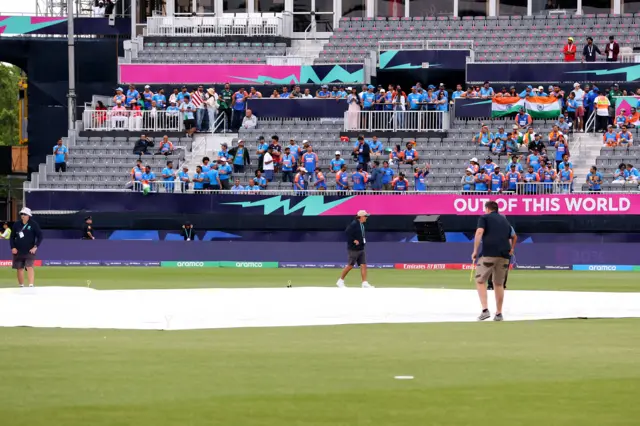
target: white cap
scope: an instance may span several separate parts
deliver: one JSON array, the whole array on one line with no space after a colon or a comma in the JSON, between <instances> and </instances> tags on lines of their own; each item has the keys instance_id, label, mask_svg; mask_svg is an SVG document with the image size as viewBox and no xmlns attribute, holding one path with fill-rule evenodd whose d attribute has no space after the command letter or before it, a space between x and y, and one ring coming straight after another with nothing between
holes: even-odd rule
<instances>
[{"instance_id":1,"label":"white cap","mask_svg":"<svg viewBox=\"0 0 640 426\"><path fill-rule=\"evenodd\" d=\"M303 167L299 167L298 170L303 172L307 173L307 170Z\"/></svg>"},{"instance_id":2,"label":"white cap","mask_svg":"<svg viewBox=\"0 0 640 426\"><path fill-rule=\"evenodd\" d=\"M543 91L544 89L544 87L543 86L539 86L538 89L539 91Z\"/></svg>"},{"instance_id":3,"label":"white cap","mask_svg":"<svg viewBox=\"0 0 640 426\"><path fill-rule=\"evenodd\" d=\"M340 151L336 151L335 154L336 155L341 155L341 152Z\"/></svg>"},{"instance_id":4,"label":"white cap","mask_svg":"<svg viewBox=\"0 0 640 426\"><path fill-rule=\"evenodd\" d=\"M23 207L20 211L20 212L18 213L27 215L31 217L32 216L32 212L31 209L27 208L28 207Z\"/></svg>"},{"instance_id":5,"label":"white cap","mask_svg":"<svg viewBox=\"0 0 640 426\"><path fill-rule=\"evenodd\" d=\"M225 157L221 157L219 160L224 163L225 162L227 162L227 159Z\"/></svg>"},{"instance_id":6,"label":"white cap","mask_svg":"<svg viewBox=\"0 0 640 426\"><path fill-rule=\"evenodd\" d=\"M346 88L346 91L351 91L352 89L352 87L350 86Z\"/></svg>"},{"instance_id":7,"label":"white cap","mask_svg":"<svg viewBox=\"0 0 640 426\"><path fill-rule=\"evenodd\" d=\"M151 87L149 85L144 85L146 86L143 88L147 89Z\"/></svg>"},{"instance_id":8,"label":"white cap","mask_svg":"<svg viewBox=\"0 0 640 426\"><path fill-rule=\"evenodd\" d=\"M579 87L580 85L581 84L577 82L575 83L574 83L573 87L576 88L574 87Z\"/></svg>"},{"instance_id":9,"label":"white cap","mask_svg":"<svg viewBox=\"0 0 640 426\"><path fill-rule=\"evenodd\" d=\"M356 215L356 216L361 217L367 217L371 215L365 210L359 210Z\"/></svg>"},{"instance_id":10,"label":"white cap","mask_svg":"<svg viewBox=\"0 0 640 426\"><path fill-rule=\"evenodd\" d=\"M381 93L385 93L385 89L380 89L379 93L380 92Z\"/></svg>"},{"instance_id":11,"label":"white cap","mask_svg":"<svg viewBox=\"0 0 640 426\"><path fill-rule=\"evenodd\" d=\"M120 87L119 87L115 90L118 91L122 91L124 90Z\"/></svg>"},{"instance_id":12,"label":"white cap","mask_svg":"<svg viewBox=\"0 0 640 426\"><path fill-rule=\"evenodd\" d=\"M478 159L475 157L474 157L469 161L472 162L478 162Z\"/></svg>"},{"instance_id":13,"label":"white cap","mask_svg":"<svg viewBox=\"0 0 640 426\"><path fill-rule=\"evenodd\" d=\"M308 140L303 140L302 143L303 145L309 142Z\"/></svg>"},{"instance_id":14,"label":"white cap","mask_svg":"<svg viewBox=\"0 0 640 426\"><path fill-rule=\"evenodd\" d=\"M475 171L471 168L467 168L466 171L468 171L472 173Z\"/></svg>"}]
</instances>

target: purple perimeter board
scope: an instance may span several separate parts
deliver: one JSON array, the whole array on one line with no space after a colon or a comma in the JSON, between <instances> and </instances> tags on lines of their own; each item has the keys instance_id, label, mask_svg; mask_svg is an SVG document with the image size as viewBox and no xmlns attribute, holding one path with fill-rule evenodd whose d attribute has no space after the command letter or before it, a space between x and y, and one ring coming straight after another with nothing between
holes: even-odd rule
<instances>
[{"instance_id":1,"label":"purple perimeter board","mask_svg":"<svg viewBox=\"0 0 640 426\"><path fill-rule=\"evenodd\" d=\"M234 241L216 242L150 241L121 241L99 240L94 241L52 239L43 241L37 256L39 260L127 261L225 261L330 262L341 263L346 261L346 244L341 242L321 242L317 243L303 242L250 242ZM599 264L634 265L639 264L640 243L602 244L540 244L522 244L516 248L516 262L521 265L554 265ZM381 242L367 244L367 259L369 263L469 263L472 246L468 243L397 243ZM0 244L0 260L10 260L11 256L9 243Z\"/></svg>"}]
</instances>

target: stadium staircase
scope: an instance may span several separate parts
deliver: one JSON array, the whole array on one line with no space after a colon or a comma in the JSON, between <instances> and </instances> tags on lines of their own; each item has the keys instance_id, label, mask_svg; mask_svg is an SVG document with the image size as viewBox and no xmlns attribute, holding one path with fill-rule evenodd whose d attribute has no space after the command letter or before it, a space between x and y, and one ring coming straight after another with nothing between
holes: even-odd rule
<instances>
[{"instance_id":1,"label":"stadium staircase","mask_svg":"<svg viewBox=\"0 0 640 426\"><path fill-rule=\"evenodd\" d=\"M596 164L596 161L600 154L602 146L601 136L597 134L584 133L582 134L574 134L573 139L573 147L570 145L571 160L574 167L574 181L582 184L585 180L586 176L589 172L591 167Z\"/></svg>"}]
</instances>

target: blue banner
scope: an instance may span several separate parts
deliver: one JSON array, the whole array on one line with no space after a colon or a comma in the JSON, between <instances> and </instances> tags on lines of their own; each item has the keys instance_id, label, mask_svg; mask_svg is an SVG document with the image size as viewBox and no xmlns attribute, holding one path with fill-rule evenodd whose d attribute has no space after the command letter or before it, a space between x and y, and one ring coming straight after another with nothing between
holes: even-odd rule
<instances>
[{"instance_id":1,"label":"blue banner","mask_svg":"<svg viewBox=\"0 0 640 426\"><path fill-rule=\"evenodd\" d=\"M267 117L276 118L284 117L291 118L343 118L348 106L346 99L342 100L330 99L249 99L247 105L259 119Z\"/></svg>"},{"instance_id":2,"label":"blue banner","mask_svg":"<svg viewBox=\"0 0 640 426\"><path fill-rule=\"evenodd\" d=\"M562 83L583 82L611 83L615 82L624 83L640 80L640 64L621 63L617 62L611 63L604 62L586 63L575 62L565 63L560 62L548 63L484 63L469 63L466 68L467 82L471 84L481 84L487 81L494 83L506 83L510 82L527 83L548 83L555 84Z\"/></svg>"},{"instance_id":3,"label":"blue banner","mask_svg":"<svg viewBox=\"0 0 640 426\"><path fill-rule=\"evenodd\" d=\"M379 70L403 70L429 68L435 68L461 71L465 69L466 59L469 55L469 50L387 50L380 53Z\"/></svg>"},{"instance_id":4,"label":"blue banner","mask_svg":"<svg viewBox=\"0 0 640 426\"><path fill-rule=\"evenodd\" d=\"M454 113L456 118L474 118L491 117L492 109L492 101L485 99L475 99L457 98L454 102Z\"/></svg>"},{"instance_id":5,"label":"blue banner","mask_svg":"<svg viewBox=\"0 0 640 426\"><path fill-rule=\"evenodd\" d=\"M636 270L637 267L630 265L573 265L572 269L576 271L605 271L612 272L610 271L621 272L628 272Z\"/></svg>"}]
</instances>

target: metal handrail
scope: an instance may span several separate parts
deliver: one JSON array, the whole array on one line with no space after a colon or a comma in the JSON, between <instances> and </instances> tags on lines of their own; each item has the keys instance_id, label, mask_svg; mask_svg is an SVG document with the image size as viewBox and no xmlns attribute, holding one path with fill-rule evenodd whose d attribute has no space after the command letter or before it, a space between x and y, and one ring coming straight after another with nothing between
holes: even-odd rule
<instances>
[{"instance_id":1,"label":"metal handrail","mask_svg":"<svg viewBox=\"0 0 640 426\"><path fill-rule=\"evenodd\" d=\"M596 125L595 127L596 116L596 112L595 107L594 109L589 117L585 123L585 127L584 129L585 133L595 133ZM590 130L592 127L594 131L590 132Z\"/></svg>"},{"instance_id":2,"label":"metal handrail","mask_svg":"<svg viewBox=\"0 0 640 426\"><path fill-rule=\"evenodd\" d=\"M218 113L214 122L211 130L212 133L222 133L226 134L228 129L227 128L227 123L226 114L225 112L222 112ZM222 125L222 127L221 131L219 131L221 127Z\"/></svg>"}]
</instances>

